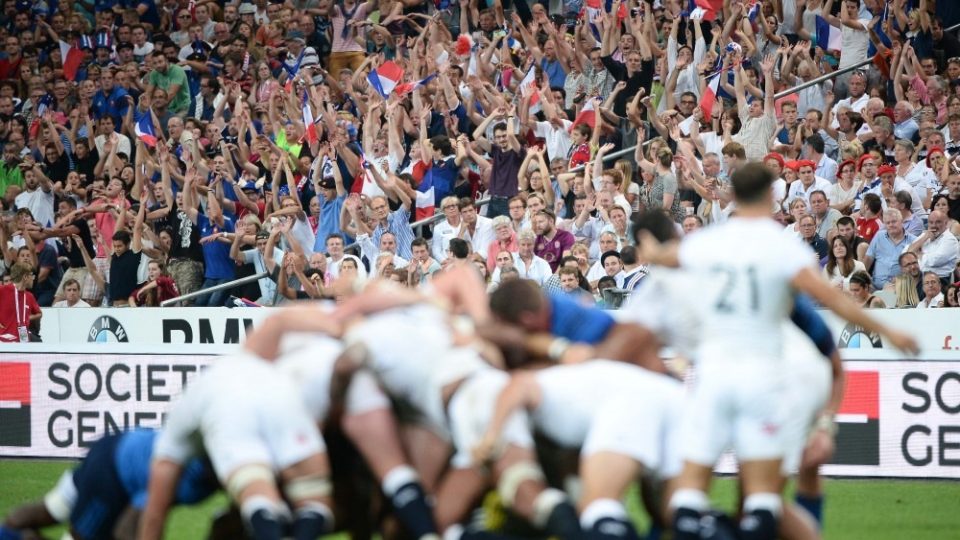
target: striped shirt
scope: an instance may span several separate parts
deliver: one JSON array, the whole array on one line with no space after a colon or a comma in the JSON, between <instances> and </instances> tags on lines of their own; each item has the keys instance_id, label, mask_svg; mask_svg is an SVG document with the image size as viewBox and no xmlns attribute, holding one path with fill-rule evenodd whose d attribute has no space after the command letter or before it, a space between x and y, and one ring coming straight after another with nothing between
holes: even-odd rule
<instances>
[{"instance_id":1,"label":"striped shirt","mask_svg":"<svg viewBox=\"0 0 960 540\"><path fill-rule=\"evenodd\" d=\"M412 260L411 244L415 238L414 233L410 225L410 212L408 208L402 206L389 214L387 220L387 226L385 229L382 224L378 224L372 235L372 240L375 246L379 246L382 235L386 232L392 233L396 238L397 249L396 254L406 260Z\"/></svg>"}]
</instances>

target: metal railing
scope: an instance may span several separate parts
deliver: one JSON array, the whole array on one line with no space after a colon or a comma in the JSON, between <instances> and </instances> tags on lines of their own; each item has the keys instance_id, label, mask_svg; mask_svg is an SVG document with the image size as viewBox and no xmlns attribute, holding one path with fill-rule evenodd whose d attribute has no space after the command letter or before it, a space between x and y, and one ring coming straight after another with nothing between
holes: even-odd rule
<instances>
[{"instance_id":1,"label":"metal railing","mask_svg":"<svg viewBox=\"0 0 960 540\"><path fill-rule=\"evenodd\" d=\"M187 300L229 289L255 281L270 275L270 272L262 272L257 274L241 278L200 290L189 293L161 302L160 307L166 307Z\"/></svg>"}]
</instances>

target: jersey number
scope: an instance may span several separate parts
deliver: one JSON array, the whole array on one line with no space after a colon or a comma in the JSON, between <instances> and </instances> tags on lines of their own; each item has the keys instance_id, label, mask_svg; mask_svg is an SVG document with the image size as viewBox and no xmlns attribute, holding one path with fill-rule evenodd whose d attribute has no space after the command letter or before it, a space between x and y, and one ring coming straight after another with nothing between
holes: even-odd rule
<instances>
[{"instance_id":1,"label":"jersey number","mask_svg":"<svg viewBox=\"0 0 960 540\"><path fill-rule=\"evenodd\" d=\"M714 270L724 276L724 282L717 301L714 308L719 312L724 313L732 313L738 311L735 301L732 297L737 289L741 279L741 274L737 269L729 267L716 267ZM759 289L756 271L756 268L752 266L747 266L745 279L749 290L749 311L755 312L759 310Z\"/></svg>"}]
</instances>

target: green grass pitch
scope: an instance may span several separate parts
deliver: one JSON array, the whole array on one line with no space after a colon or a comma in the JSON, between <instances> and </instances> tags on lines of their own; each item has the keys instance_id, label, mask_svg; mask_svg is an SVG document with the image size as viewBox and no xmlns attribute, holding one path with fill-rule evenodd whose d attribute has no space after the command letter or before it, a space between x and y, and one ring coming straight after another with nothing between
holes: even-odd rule
<instances>
[{"instance_id":1,"label":"green grass pitch","mask_svg":"<svg viewBox=\"0 0 960 540\"><path fill-rule=\"evenodd\" d=\"M825 539L911 540L941 540L960 539L960 482L937 481L827 480L826 487ZM23 503L40 499L54 484L64 470L72 466L73 462L55 461L0 460L0 516L5 516L9 509ZM176 509L168 526L167 538L178 540L205 537L209 516L225 503L221 494L197 507ZM713 488L712 498L719 507L730 509L735 498L735 485L731 479L719 479ZM641 526L646 520L632 496L630 506Z\"/></svg>"}]
</instances>

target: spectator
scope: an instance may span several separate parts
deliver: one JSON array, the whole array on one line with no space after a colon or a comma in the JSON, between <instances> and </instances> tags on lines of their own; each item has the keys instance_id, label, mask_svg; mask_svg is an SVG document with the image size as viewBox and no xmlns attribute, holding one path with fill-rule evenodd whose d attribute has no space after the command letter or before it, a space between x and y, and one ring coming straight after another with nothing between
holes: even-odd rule
<instances>
[{"instance_id":1,"label":"spectator","mask_svg":"<svg viewBox=\"0 0 960 540\"><path fill-rule=\"evenodd\" d=\"M163 301L178 297L179 295L175 282L167 275L165 265L160 261L151 261L148 265L148 281L138 286L131 294L127 305L136 306L159 307Z\"/></svg>"},{"instance_id":2,"label":"spectator","mask_svg":"<svg viewBox=\"0 0 960 540\"><path fill-rule=\"evenodd\" d=\"M927 230L913 241L907 249L919 255L920 268L924 273L932 272L939 276L944 283L948 282L960 255L960 249L957 238L947 229L948 217L940 211L933 211L929 216Z\"/></svg>"},{"instance_id":3,"label":"spectator","mask_svg":"<svg viewBox=\"0 0 960 540\"><path fill-rule=\"evenodd\" d=\"M498 216L491 221L495 236L495 240L490 245L487 252L487 262L488 270L492 272L495 266L498 255L503 251L514 253L517 251L517 234L511 226L510 218L506 216Z\"/></svg>"},{"instance_id":4,"label":"spectator","mask_svg":"<svg viewBox=\"0 0 960 540\"><path fill-rule=\"evenodd\" d=\"M849 279L848 289L851 296L860 306L866 309L882 309L887 307L882 299L872 294L873 288L872 282L869 275L865 272L854 272Z\"/></svg>"},{"instance_id":5,"label":"spectator","mask_svg":"<svg viewBox=\"0 0 960 540\"><path fill-rule=\"evenodd\" d=\"M440 263L431 257L426 240L418 238L412 242L411 246L412 258L407 269L411 283L425 283L429 277L441 269Z\"/></svg>"},{"instance_id":6,"label":"spectator","mask_svg":"<svg viewBox=\"0 0 960 540\"><path fill-rule=\"evenodd\" d=\"M256 275L265 272L271 273L274 269L267 267L264 255L270 236L269 232L261 230L255 234L255 248L240 251L241 234L234 235L230 250L230 257L238 264L252 264ZM272 305L276 294L276 282L268 276L258 279L260 295L255 301L261 305ZM279 247L273 245L273 262L282 265L284 253ZM324 267L326 262L324 255L314 253L324 260Z\"/></svg>"},{"instance_id":7,"label":"spectator","mask_svg":"<svg viewBox=\"0 0 960 540\"><path fill-rule=\"evenodd\" d=\"M145 90L146 95L152 95L155 88L163 90L169 98L169 110L172 114L181 116L188 112L190 101L190 92L187 77L183 68L178 65L171 65L165 55L159 51L155 51L149 56L152 67L145 80Z\"/></svg>"},{"instance_id":8,"label":"spectator","mask_svg":"<svg viewBox=\"0 0 960 540\"><path fill-rule=\"evenodd\" d=\"M573 235L569 232L557 229L555 225L556 221L555 215L550 210L542 210L533 217L534 228L537 233L535 248L535 254L546 261L554 273L559 266L561 258L568 252L575 242Z\"/></svg>"},{"instance_id":9,"label":"spectator","mask_svg":"<svg viewBox=\"0 0 960 540\"><path fill-rule=\"evenodd\" d=\"M552 273L549 263L545 260L535 254L535 247L537 239L533 232L529 231L523 231L517 235L517 252L513 254L513 263L521 278L533 280L542 286L548 280Z\"/></svg>"},{"instance_id":10,"label":"spectator","mask_svg":"<svg viewBox=\"0 0 960 540\"><path fill-rule=\"evenodd\" d=\"M863 263L866 268L873 267L873 283L878 289L882 289L894 278L900 273L901 260L901 254L916 240L915 236L905 230L901 212L894 209L889 209L883 212L884 222L884 230L880 231L871 241L863 258Z\"/></svg>"},{"instance_id":11,"label":"spectator","mask_svg":"<svg viewBox=\"0 0 960 540\"><path fill-rule=\"evenodd\" d=\"M202 213L198 208L199 200L195 200L198 190L193 177L185 178L183 202L188 219L198 228L204 261L204 279L200 288L205 289L231 281L234 277L235 266L230 257L230 239L227 235L235 232L233 220L224 214L217 196L217 184L222 181L220 176L214 177L213 184L206 190L206 210ZM195 303L199 306L222 306L227 296L227 290L220 290L213 293L198 297Z\"/></svg>"},{"instance_id":12,"label":"spectator","mask_svg":"<svg viewBox=\"0 0 960 540\"><path fill-rule=\"evenodd\" d=\"M823 271L826 278L833 285L839 289L845 291L849 291L850 277L856 272L866 272L866 267L864 263L857 260L853 257L853 251L842 237L837 236L833 238L830 243L831 247L828 256L826 264ZM879 289L883 284L876 284Z\"/></svg>"},{"instance_id":13,"label":"spectator","mask_svg":"<svg viewBox=\"0 0 960 540\"><path fill-rule=\"evenodd\" d=\"M826 240L831 238L837 222L843 216L839 211L829 206L827 195L822 191L815 190L811 192L809 198L811 214L816 220L816 229L817 235Z\"/></svg>"},{"instance_id":14,"label":"spectator","mask_svg":"<svg viewBox=\"0 0 960 540\"><path fill-rule=\"evenodd\" d=\"M495 234L493 224L493 220L487 217L478 215L477 209L472 199L465 197L459 200L458 205L462 222L459 237L470 242L473 252L485 256L489 252L489 247L495 240Z\"/></svg>"},{"instance_id":15,"label":"spectator","mask_svg":"<svg viewBox=\"0 0 960 540\"><path fill-rule=\"evenodd\" d=\"M119 230L113 234L112 239L113 254L110 260L110 265L108 295L110 306L128 306L129 298L137 286L137 272L141 259L141 252L131 250L131 234L125 230Z\"/></svg>"},{"instance_id":16,"label":"spectator","mask_svg":"<svg viewBox=\"0 0 960 540\"><path fill-rule=\"evenodd\" d=\"M54 303L51 307L60 308L87 307L92 307L88 303L81 299L80 295L81 289L80 283L75 279L64 279L61 284L61 289L63 292L63 300Z\"/></svg>"},{"instance_id":17,"label":"spectator","mask_svg":"<svg viewBox=\"0 0 960 540\"><path fill-rule=\"evenodd\" d=\"M941 307L944 300L944 296L942 292L941 279L935 272L929 271L922 274L923 279L922 284L925 297L916 305L916 309L928 309Z\"/></svg>"},{"instance_id":18,"label":"spectator","mask_svg":"<svg viewBox=\"0 0 960 540\"><path fill-rule=\"evenodd\" d=\"M524 156L522 146L514 133L515 109L511 109L508 116L506 108L499 108L490 115L486 117L474 131L473 136L480 146L490 152L492 169L489 185L489 192L491 200L488 206L487 217L494 218L498 216L508 214L508 201L518 193L518 175ZM493 145L486 137L486 128L494 119L507 120L493 125Z\"/></svg>"},{"instance_id":19,"label":"spectator","mask_svg":"<svg viewBox=\"0 0 960 540\"><path fill-rule=\"evenodd\" d=\"M433 229L433 237L431 245L431 254L434 259L442 263L447 257L447 252L450 240L459 236L462 225L459 207L459 201L456 197L451 196L442 198L441 205L441 209L446 219L436 224Z\"/></svg>"},{"instance_id":20,"label":"spectator","mask_svg":"<svg viewBox=\"0 0 960 540\"><path fill-rule=\"evenodd\" d=\"M800 236L802 240L808 244L817 256L817 262L821 267L825 264L829 249L826 241L821 237L817 233L816 221L815 217L809 214L805 214L800 218L799 223Z\"/></svg>"},{"instance_id":21,"label":"spectator","mask_svg":"<svg viewBox=\"0 0 960 540\"><path fill-rule=\"evenodd\" d=\"M38 324L42 316L41 310L34 297L29 290L33 285L34 275L32 269L27 265L18 262L11 267L10 272L11 284L0 284L0 342L31 342L30 331L31 324Z\"/></svg>"}]
</instances>

